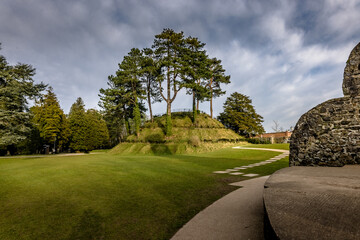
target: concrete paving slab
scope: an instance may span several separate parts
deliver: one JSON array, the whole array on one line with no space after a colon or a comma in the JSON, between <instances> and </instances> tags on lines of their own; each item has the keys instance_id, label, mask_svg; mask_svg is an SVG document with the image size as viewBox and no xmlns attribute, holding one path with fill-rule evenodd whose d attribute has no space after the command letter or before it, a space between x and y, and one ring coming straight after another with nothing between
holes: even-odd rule
<instances>
[{"instance_id":1,"label":"concrete paving slab","mask_svg":"<svg viewBox=\"0 0 360 240\"><path fill-rule=\"evenodd\" d=\"M215 171L212 173L221 174L225 174L230 172L224 171Z\"/></svg>"},{"instance_id":2,"label":"concrete paving slab","mask_svg":"<svg viewBox=\"0 0 360 240\"><path fill-rule=\"evenodd\" d=\"M238 171L236 169L226 169L227 172L231 172Z\"/></svg>"},{"instance_id":3,"label":"concrete paving slab","mask_svg":"<svg viewBox=\"0 0 360 240\"><path fill-rule=\"evenodd\" d=\"M257 164L253 164L253 166L260 166L262 164L259 163L255 163Z\"/></svg>"},{"instance_id":4,"label":"concrete paving slab","mask_svg":"<svg viewBox=\"0 0 360 240\"><path fill-rule=\"evenodd\" d=\"M264 194L264 201L267 214L272 228L279 239L317 239L321 240L330 239L360 239L360 165L349 165L342 167L293 167L282 169L273 174L268 180L265 185Z\"/></svg>"},{"instance_id":5,"label":"concrete paving slab","mask_svg":"<svg viewBox=\"0 0 360 240\"><path fill-rule=\"evenodd\" d=\"M246 174L242 176L250 177L254 177L259 176L259 174L255 174L249 173L250 174Z\"/></svg>"},{"instance_id":6,"label":"concrete paving slab","mask_svg":"<svg viewBox=\"0 0 360 240\"><path fill-rule=\"evenodd\" d=\"M242 170L247 169L244 167L236 167L233 169Z\"/></svg>"},{"instance_id":7,"label":"concrete paving slab","mask_svg":"<svg viewBox=\"0 0 360 240\"><path fill-rule=\"evenodd\" d=\"M233 175L241 175L245 173L240 172L233 172L228 174Z\"/></svg>"},{"instance_id":8,"label":"concrete paving slab","mask_svg":"<svg viewBox=\"0 0 360 240\"><path fill-rule=\"evenodd\" d=\"M213 240L242 239L263 240L263 220L264 216L263 208L262 195L264 183L268 177L268 176L248 180L230 184L234 186L242 186L242 187L230 193L217 201L199 213L178 231L171 239L174 240Z\"/></svg>"}]
</instances>

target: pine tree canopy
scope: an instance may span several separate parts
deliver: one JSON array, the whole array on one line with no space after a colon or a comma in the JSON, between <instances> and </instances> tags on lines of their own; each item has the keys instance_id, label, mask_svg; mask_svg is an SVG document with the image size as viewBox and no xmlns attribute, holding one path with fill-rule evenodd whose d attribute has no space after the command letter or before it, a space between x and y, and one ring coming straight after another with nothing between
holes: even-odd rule
<instances>
[{"instance_id":1,"label":"pine tree canopy","mask_svg":"<svg viewBox=\"0 0 360 240\"><path fill-rule=\"evenodd\" d=\"M212 106L213 98L226 94L221 85L230 83L230 76L226 76L220 60L213 58L209 58L205 49L205 43L201 42L198 38L190 36L185 38L183 32L176 32L172 29L166 28L161 33L156 35L152 47L141 49L133 48L123 59L116 74L108 76L108 89L100 89L100 105L103 109L110 129L110 122L116 123L117 127L111 130L111 139L123 139L123 127L118 126L124 124L127 133L130 134L130 122L135 124L135 130L138 134L139 126L139 115L143 115L143 110L142 100L146 98L151 120L153 120L152 111L152 103L166 101L166 116L165 133L171 136L172 129L171 106L181 89L186 89L186 94L192 95L193 101L193 121L196 126L196 115L199 108L199 102L210 101L210 110L212 118ZM114 132L118 136L113 136Z\"/></svg>"}]
</instances>

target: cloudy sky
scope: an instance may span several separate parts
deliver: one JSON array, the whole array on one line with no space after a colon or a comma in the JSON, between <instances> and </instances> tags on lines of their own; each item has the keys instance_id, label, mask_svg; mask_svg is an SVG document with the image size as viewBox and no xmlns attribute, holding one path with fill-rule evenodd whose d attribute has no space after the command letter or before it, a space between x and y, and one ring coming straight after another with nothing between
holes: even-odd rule
<instances>
[{"instance_id":1,"label":"cloudy sky","mask_svg":"<svg viewBox=\"0 0 360 240\"><path fill-rule=\"evenodd\" d=\"M43 81L53 87L66 114L77 97L83 98L87 108L98 108L99 88L106 88L107 76L116 72L117 65L132 47L142 48L151 46L156 35L166 28L184 32L185 36L197 37L206 44L206 49L209 55L221 59L227 74L231 76L231 84L224 87L228 94L215 100L214 115L221 113L224 101L231 93L236 91L250 96L258 113L264 117L264 126L267 131L272 131L274 119L285 129L295 125L299 117L311 108L328 99L342 96L341 88L345 63L351 50L360 40L360 0L308 0L301 1L285 0L144 0L16 0L1 0L0 5L0 40L2 47L0 54L5 56L12 65L18 62L32 64L37 69L35 78L37 82ZM172 109L191 108L191 97L183 93L177 96ZM154 105L155 114L166 112L164 103ZM204 111L209 112L209 103L204 103L199 107Z\"/></svg>"}]
</instances>

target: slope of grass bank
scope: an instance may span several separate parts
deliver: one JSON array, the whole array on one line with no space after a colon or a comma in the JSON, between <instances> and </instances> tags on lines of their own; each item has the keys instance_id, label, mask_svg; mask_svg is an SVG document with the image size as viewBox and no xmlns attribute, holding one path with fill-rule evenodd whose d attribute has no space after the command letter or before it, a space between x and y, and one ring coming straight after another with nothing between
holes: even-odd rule
<instances>
[{"instance_id":1,"label":"slope of grass bank","mask_svg":"<svg viewBox=\"0 0 360 240\"><path fill-rule=\"evenodd\" d=\"M243 138L231 130L224 127L224 125L215 119L212 118L208 115L203 113L199 114L195 123L192 122L190 112L180 112L176 113L172 113L172 118L173 128L171 136L165 136L165 116L159 116L154 118L154 123L146 122L142 128L139 137L132 135L127 138L127 142L149 142L150 137L156 135L161 138L159 142L185 143L189 142L191 136L197 136L200 141L207 142L219 142L223 141L232 142L236 141L243 140Z\"/></svg>"},{"instance_id":2,"label":"slope of grass bank","mask_svg":"<svg viewBox=\"0 0 360 240\"><path fill-rule=\"evenodd\" d=\"M207 142L201 142L198 146L194 147L194 146L188 143L178 143L171 142L167 143L123 143L119 144L109 151L110 153L115 154L133 154L156 155L167 155L184 154L199 153L210 152L221 149L236 146L241 146L247 144L246 142L236 142L238 143L224 142L215 143Z\"/></svg>"},{"instance_id":3,"label":"slope of grass bank","mask_svg":"<svg viewBox=\"0 0 360 240\"><path fill-rule=\"evenodd\" d=\"M103 153L77 156L57 157L0 159L0 239L122 239L168 239L184 224L197 213L216 200L235 189L226 183L247 179L245 177L228 175L216 175L211 172L218 170L222 170L261 161L274 156L279 153L263 151L230 149L230 148L209 153L166 156L150 156L118 155ZM275 163L257 167L247 171L256 171L261 174L268 174L289 164L286 159Z\"/></svg>"},{"instance_id":4,"label":"slope of grass bank","mask_svg":"<svg viewBox=\"0 0 360 240\"><path fill-rule=\"evenodd\" d=\"M142 128L139 136L131 135L127 137L126 142L121 143L113 148L110 152L118 154L148 154L152 155L171 154L182 154L197 153L211 151L226 147L234 146L234 143L242 144L245 143L245 139L229 129L227 129L218 121L203 113L199 114L195 123L192 122L190 112L174 112L172 116L173 127L171 136L165 136L165 116L159 116L154 118L154 123L146 122Z\"/></svg>"}]
</instances>

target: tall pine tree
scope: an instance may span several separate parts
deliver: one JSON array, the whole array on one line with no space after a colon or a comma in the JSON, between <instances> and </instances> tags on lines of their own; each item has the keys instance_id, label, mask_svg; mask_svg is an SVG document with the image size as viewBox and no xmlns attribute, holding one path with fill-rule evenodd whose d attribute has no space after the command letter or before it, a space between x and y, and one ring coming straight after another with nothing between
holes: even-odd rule
<instances>
[{"instance_id":1,"label":"tall pine tree","mask_svg":"<svg viewBox=\"0 0 360 240\"><path fill-rule=\"evenodd\" d=\"M145 110L141 100L145 98L145 91L140 80L141 70L143 58L140 50L134 47L123 60L120 64L115 76L112 75L108 77L108 89L100 89L100 98L101 100L100 105L105 111L108 117L113 115L110 111L115 111L118 113L116 122L123 118L125 124L126 132L130 135L130 130L129 119L133 119L135 133L138 137L140 131L141 115Z\"/></svg>"},{"instance_id":2,"label":"tall pine tree","mask_svg":"<svg viewBox=\"0 0 360 240\"><path fill-rule=\"evenodd\" d=\"M103 110L103 115L108 127L110 138L110 145L113 146L119 143L124 140L129 133L128 129L129 129L128 125L127 116L126 112L127 112L126 106L124 99L121 97L123 92L122 88L117 86L114 80L114 76L108 76L108 84L109 88L105 89L100 89L100 95L99 93L100 100L99 105Z\"/></svg>"},{"instance_id":3,"label":"tall pine tree","mask_svg":"<svg viewBox=\"0 0 360 240\"><path fill-rule=\"evenodd\" d=\"M226 75L225 76L225 71L222 66L221 64L221 60L215 59L217 58L207 59L207 68L209 69L209 73L210 73L207 78L207 82L206 86L209 90L209 98L208 98L210 102L210 116L213 117L213 98L215 98L225 94L226 92L222 90L220 85L223 84L229 84L230 82L230 76Z\"/></svg>"},{"instance_id":4,"label":"tall pine tree","mask_svg":"<svg viewBox=\"0 0 360 240\"><path fill-rule=\"evenodd\" d=\"M155 55L155 58L161 68L161 75L157 78L158 80L160 92L161 97L163 98L167 105L166 114L166 128L165 130L167 135L172 135L171 105L177 95L184 85L184 82L180 75L183 75L184 67L184 61L183 57L185 44L183 32L177 33L171 29L164 29L163 32L155 36L153 47Z\"/></svg>"},{"instance_id":5,"label":"tall pine tree","mask_svg":"<svg viewBox=\"0 0 360 240\"><path fill-rule=\"evenodd\" d=\"M146 48L142 50L143 57L142 55L140 77L141 81L145 86L146 95L149 109L150 117L151 122L153 122L152 106L152 103L159 102L161 102L160 90L158 86L157 78L159 77L160 73L160 69L157 63L154 58L154 54L152 49Z\"/></svg>"},{"instance_id":6,"label":"tall pine tree","mask_svg":"<svg viewBox=\"0 0 360 240\"><path fill-rule=\"evenodd\" d=\"M187 90L187 93L192 95L193 101L193 121L195 125L197 113L199 109L199 101L205 99L208 95L208 90L204 84L204 80L209 73L206 63L207 58L206 52L204 49L205 43L203 43L196 38L192 37L188 37L185 41L185 53L183 57L185 64L183 75L185 82L185 86Z\"/></svg>"},{"instance_id":7,"label":"tall pine tree","mask_svg":"<svg viewBox=\"0 0 360 240\"><path fill-rule=\"evenodd\" d=\"M133 48L123 60L119 65L119 70L117 71L117 75L118 85L121 85L125 87L125 93L121 96L128 101L128 105L133 105L133 116L135 131L135 133L138 137L140 133L141 116L139 103L144 97L145 92L139 78L140 78L142 55L140 50L136 48Z\"/></svg>"}]
</instances>

